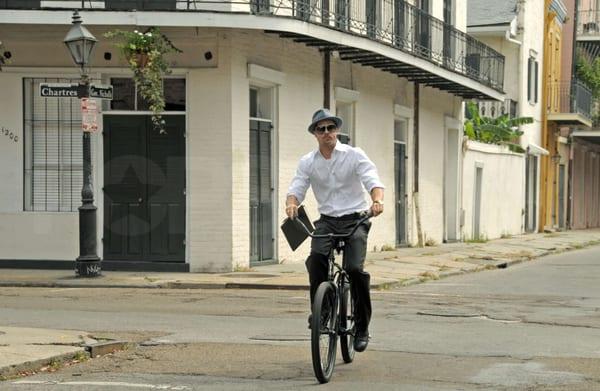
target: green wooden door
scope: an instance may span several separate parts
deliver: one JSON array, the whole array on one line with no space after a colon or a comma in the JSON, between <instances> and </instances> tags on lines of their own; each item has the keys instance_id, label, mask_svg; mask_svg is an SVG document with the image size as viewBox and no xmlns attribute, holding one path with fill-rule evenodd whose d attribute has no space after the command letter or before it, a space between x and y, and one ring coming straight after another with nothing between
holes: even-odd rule
<instances>
[{"instance_id":1,"label":"green wooden door","mask_svg":"<svg viewBox=\"0 0 600 391\"><path fill-rule=\"evenodd\" d=\"M250 245L250 262L257 263L272 260L274 255L273 203L273 191L271 157L271 123L266 121L250 120Z\"/></svg>"},{"instance_id":2,"label":"green wooden door","mask_svg":"<svg viewBox=\"0 0 600 391\"><path fill-rule=\"evenodd\" d=\"M161 261L184 262L185 246L185 116L164 116L166 123L166 133L162 134L153 129L149 116L137 115L118 116L106 115L104 119L104 254L105 260L150 261Z\"/></svg>"}]
</instances>

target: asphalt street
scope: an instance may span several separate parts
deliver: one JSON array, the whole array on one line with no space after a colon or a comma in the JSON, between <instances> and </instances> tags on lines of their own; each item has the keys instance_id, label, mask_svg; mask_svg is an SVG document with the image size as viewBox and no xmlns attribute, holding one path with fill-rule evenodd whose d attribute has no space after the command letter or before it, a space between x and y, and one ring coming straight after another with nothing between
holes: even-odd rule
<instances>
[{"instance_id":1,"label":"asphalt street","mask_svg":"<svg viewBox=\"0 0 600 391\"><path fill-rule=\"evenodd\" d=\"M335 390L600 390L600 246L546 257L507 268L453 277L408 287L373 291L374 317L371 328L372 340L366 353L358 354L353 364L342 364L340 357L331 383L320 388ZM312 373L306 318L308 313L307 293L302 291L268 290L208 290L45 288L1 288L0 293L0 325L85 330L96 337L130 340L139 343L138 347L64 368L53 372L0 382L1 390L120 390L143 389L199 390L308 389L317 384Z\"/></svg>"}]
</instances>

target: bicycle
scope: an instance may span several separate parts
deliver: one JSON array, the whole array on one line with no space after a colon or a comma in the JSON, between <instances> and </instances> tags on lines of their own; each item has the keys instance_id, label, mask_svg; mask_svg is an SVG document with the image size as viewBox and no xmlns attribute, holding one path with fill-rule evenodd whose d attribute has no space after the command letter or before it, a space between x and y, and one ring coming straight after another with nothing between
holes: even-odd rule
<instances>
[{"instance_id":1,"label":"bicycle","mask_svg":"<svg viewBox=\"0 0 600 391\"><path fill-rule=\"evenodd\" d=\"M354 319L354 300L351 293L351 279L342 266L335 262L335 253L339 254L345 250L345 240L352 236L360 225L372 217L371 210L358 222L351 231L345 234L336 234L332 233L319 235L312 234L299 218L297 220L311 238L323 238L330 239L332 245L328 255L329 265L328 280L320 284L315 294L312 311L311 330L311 349L313 368L315 375L320 383L327 383L331 378L335 366L337 341L339 336L342 356L345 363L352 363L355 354L354 345L355 328Z\"/></svg>"}]
</instances>

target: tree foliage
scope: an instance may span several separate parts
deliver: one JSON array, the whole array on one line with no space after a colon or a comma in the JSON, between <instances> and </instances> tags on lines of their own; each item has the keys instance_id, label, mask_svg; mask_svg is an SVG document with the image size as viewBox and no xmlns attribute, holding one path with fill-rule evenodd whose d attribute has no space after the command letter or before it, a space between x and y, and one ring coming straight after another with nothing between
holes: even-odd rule
<instances>
[{"instance_id":1,"label":"tree foliage","mask_svg":"<svg viewBox=\"0 0 600 391\"><path fill-rule=\"evenodd\" d=\"M519 143L519 138L524 133L518 129L518 126L533 123L533 118L529 117L524 117L510 118L507 114L494 118L480 116L477 104L473 102L467 102L467 118L464 124L464 133L469 139L489 144L506 145L511 151L519 153L524 153L525 151Z\"/></svg>"}]
</instances>

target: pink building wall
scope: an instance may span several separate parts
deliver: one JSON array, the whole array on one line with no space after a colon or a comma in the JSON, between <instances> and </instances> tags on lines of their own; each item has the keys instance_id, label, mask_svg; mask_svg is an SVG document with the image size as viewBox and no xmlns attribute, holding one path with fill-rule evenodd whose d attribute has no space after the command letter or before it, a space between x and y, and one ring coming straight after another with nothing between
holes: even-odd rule
<instances>
[{"instance_id":1,"label":"pink building wall","mask_svg":"<svg viewBox=\"0 0 600 391\"><path fill-rule=\"evenodd\" d=\"M577 229L596 228L600 226L600 146L579 141L575 141L572 145L572 194L573 196L571 229Z\"/></svg>"},{"instance_id":2,"label":"pink building wall","mask_svg":"<svg viewBox=\"0 0 600 391\"><path fill-rule=\"evenodd\" d=\"M573 57L573 42L575 30L575 6L576 0L562 0L567 9L567 14L568 16L566 21L563 25L562 31L561 64L561 79L564 81L568 81L572 79L572 64L574 60Z\"/></svg>"}]
</instances>

